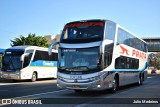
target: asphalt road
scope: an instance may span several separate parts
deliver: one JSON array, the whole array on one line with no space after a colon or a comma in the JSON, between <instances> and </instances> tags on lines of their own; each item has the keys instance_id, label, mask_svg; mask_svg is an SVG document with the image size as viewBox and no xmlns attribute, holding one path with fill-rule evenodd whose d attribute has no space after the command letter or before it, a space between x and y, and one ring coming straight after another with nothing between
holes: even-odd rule
<instances>
[{"instance_id":1,"label":"asphalt road","mask_svg":"<svg viewBox=\"0 0 160 107\"><path fill-rule=\"evenodd\" d=\"M19 97L23 96L36 94L50 92L50 91L54 91L59 90L56 85L56 79L44 79L46 80L42 79L44 80L39 80L35 82L23 81L14 82L9 80L1 80L0 83L0 99L12 98Z\"/></svg>"},{"instance_id":2,"label":"asphalt road","mask_svg":"<svg viewBox=\"0 0 160 107\"><path fill-rule=\"evenodd\" d=\"M134 84L122 87L115 93L113 94L108 91L109 90L99 91L85 91L81 93L76 93L72 90L64 89L66 90L59 90L56 86L56 80L41 80L37 82L31 83L32 82L27 82L7 83L0 83L0 97L1 99L6 98L15 98L22 99L20 98L27 99L36 99L40 100L44 104L40 105L4 105L7 106L11 106L16 107L27 106L37 107L41 106L42 107L54 106L67 107L65 106L72 107L93 107L102 106L107 107L105 106L112 107L135 107L139 106L144 107L160 107L160 75L149 75L146 81L141 86L137 86Z\"/></svg>"}]
</instances>

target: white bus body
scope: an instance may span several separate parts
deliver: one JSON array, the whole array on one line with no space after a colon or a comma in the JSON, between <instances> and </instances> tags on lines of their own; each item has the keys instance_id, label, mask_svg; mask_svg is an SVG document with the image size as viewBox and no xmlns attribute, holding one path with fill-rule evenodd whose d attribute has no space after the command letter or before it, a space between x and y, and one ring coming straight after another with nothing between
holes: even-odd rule
<instances>
[{"instance_id":1,"label":"white bus body","mask_svg":"<svg viewBox=\"0 0 160 107\"><path fill-rule=\"evenodd\" d=\"M44 48L35 46L17 46L13 47L6 49L2 59L1 77L6 79L21 80L31 79L32 81L36 81L36 79L43 78L57 78L57 64L58 54L57 50L52 50L52 54L54 55L50 56L48 54L48 48Z\"/></svg>"},{"instance_id":2,"label":"white bus body","mask_svg":"<svg viewBox=\"0 0 160 107\"><path fill-rule=\"evenodd\" d=\"M61 37L60 42L55 43L51 44L49 48L49 53L54 45L59 44L58 57L59 58L57 78L57 86L61 88L66 88L75 90L77 92L84 90L99 90L110 89L114 92L121 86L129 84L136 83L140 85L146 78L146 74L145 70L147 66L147 47L145 41L135 36L131 33L126 30L119 25L111 21L107 20L85 20L83 21L79 21L73 22L66 24L63 30Z\"/></svg>"}]
</instances>

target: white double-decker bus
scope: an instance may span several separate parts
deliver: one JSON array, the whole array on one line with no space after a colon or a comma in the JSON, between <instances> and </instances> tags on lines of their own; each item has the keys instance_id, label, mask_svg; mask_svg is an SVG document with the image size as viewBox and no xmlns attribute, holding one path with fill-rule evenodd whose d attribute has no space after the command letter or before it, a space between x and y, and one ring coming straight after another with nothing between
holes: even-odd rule
<instances>
[{"instance_id":1,"label":"white double-decker bus","mask_svg":"<svg viewBox=\"0 0 160 107\"><path fill-rule=\"evenodd\" d=\"M61 88L66 88L75 90L76 92L80 92L83 90L99 90L110 89L114 92L121 86L134 83L141 85L146 78L146 74L144 71L147 66L147 47L146 42L139 38L133 35L133 34L126 30L116 23L109 20L85 20L83 21L79 21L73 22L66 24L63 30L61 37L60 42L53 43L50 45L49 50L51 52L52 47L57 44L59 44L58 57L58 68L57 86Z\"/></svg>"},{"instance_id":2,"label":"white double-decker bus","mask_svg":"<svg viewBox=\"0 0 160 107\"><path fill-rule=\"evenodd\" d=\"M49 56L48 53L48 48L44 48L35 46L17 46L13 47L6 49L2 59L1 77L7 79L17 80L21 80L30 79L31 81L35 81L40 78L56 78L57 76L57 67L58 51L56 50L52 50L52 56Z\"/></svg>"}]
</instances>

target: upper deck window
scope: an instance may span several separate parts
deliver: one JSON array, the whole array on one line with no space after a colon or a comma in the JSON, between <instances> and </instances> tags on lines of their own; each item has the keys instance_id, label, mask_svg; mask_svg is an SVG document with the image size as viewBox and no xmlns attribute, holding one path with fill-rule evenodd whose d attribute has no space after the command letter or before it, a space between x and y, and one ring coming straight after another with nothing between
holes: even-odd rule
<instances>
[{"instance_id":1,"label":"upper deck window","mask_svg":"<svg viewBox=\"0 0 160 107\"><path fill-rule=\"evenodd\" d=\"M86 22L80 22L70 23L65 26L61 36L61 42L64 43L79 43L92 42L99 41L103 39L103 33L104 23L101 21L90 21Z\"/></svg>"},{"instance_id":2,"label":"upper deck window","mask_svg":"<svg viewBox=\"0 0 160 107\"><path fill-rule=\"evenodd\" d=\"M110 21L107 21L106 26L106 28L105 33L106 31L105 35L105 39L109 40L114 41L115 37L116 28L116 24Z\"/></svg>"},{"instance_id":3,"label":"upper deck window","mask_svg":"<svg viewBox=\"0 0 160 107\"><path fill-rule=\"evenodd\" d=\"M141 40L128 32L121 28L118 28L118 34L117 41L118 43L127 45L136 49L140 50L144 52L147 52L147 47L146 43Z\"/></svg>"}]
</instances>

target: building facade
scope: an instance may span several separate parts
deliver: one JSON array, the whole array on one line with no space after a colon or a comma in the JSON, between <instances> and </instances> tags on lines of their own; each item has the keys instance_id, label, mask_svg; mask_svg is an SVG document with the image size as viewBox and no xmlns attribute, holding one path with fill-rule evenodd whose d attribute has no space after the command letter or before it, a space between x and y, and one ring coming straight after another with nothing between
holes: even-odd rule
<instances>
[{"instance_id":1,"label":"building facade","mask_svg":"<svg viewBox=\"0 0 160 107\"><path fill-rule=\"evenodd\" d=\"M160 36L159 38L155 38L152 37L148 38L143 38L143 40L147 42L148 50L150 52L160 52Z\"/></svg>"},{"instance_id":2,"label":"building facade","mask_svg":"<svg viewBox=\"0 0 160 107\"><path fill-rule=\"evenodd\" d=\"M60 40L60 34L56 34L58 35L47 35L43 36L47 39L48 42L46 43L50 44L54 42L59 42ZM52 48L58 50L59 45L57 45Z\"/></svg>"}]
</instances>

